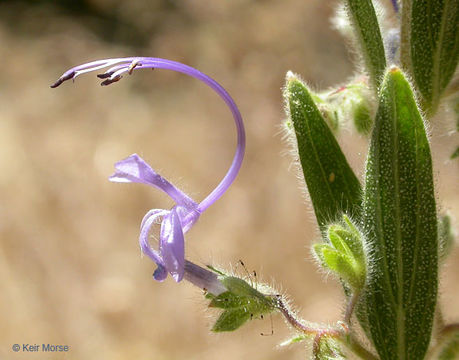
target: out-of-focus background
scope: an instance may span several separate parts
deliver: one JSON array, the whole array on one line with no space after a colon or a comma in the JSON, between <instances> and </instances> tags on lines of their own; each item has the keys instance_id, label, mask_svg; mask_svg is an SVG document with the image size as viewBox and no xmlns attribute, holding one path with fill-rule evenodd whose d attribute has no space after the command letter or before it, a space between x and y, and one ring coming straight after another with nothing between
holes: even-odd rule
<instances>
[{"instance_id":1,"label":"out-of-focus background","mask_svg":"<svg viewBox=\"0 0 459 360\"><path fill-rule=\"evenodd\" d=\"M329 26L336 1L306 0L205 0L177 1L69 0L65 1L1 1L0 12L0 359L253 359L305 359L303 344L280 350L274 348L289 335L282 318L273 316L274 336L260 336L260 332L271 333L270 319L252 321L235 333L215 335L209 332L216 315L208 310L201 291L184 282L177 284L170 278L162 284L151 279L156 265L141 255L137 241L140 221L149 208L171 208L171 200L155 189L140 185L108 183L115 162L136 151L169 180L200 200L217 185L230 164L235 148L235 130L227 107L211 90L196 80L169 71L139 71L110 87L101 87L93 73L53 89L48 88L68 67L100 58L139 55L161 57L184 62L212 76L228 89L241 109L247 129L247 153L241 172L231 189L205 213L186 237L186 257L202 265L210 263L231 269L242 258L249 271L256 270L260 281L265 281L288 293L304 319L333 323L342 315L340 286L317 272L308 248L318 237L310 203L306 200L280 127L284 117L281 90L287 69L297 72L318 90L345 82L353 73L353 64L341 36ZM459 214L457 177L459 163L446 160L454 147L447 123L438 121L432 129L435 170L441 209ZM456 249L442 272L442 302L447 319L459 319L459 253ZM339 138L353 167L362 176L367 141L345 129ZM10 347L16 343L70 345L70 351L64 355L14 353Z\"/></svg>"}]
</instances>

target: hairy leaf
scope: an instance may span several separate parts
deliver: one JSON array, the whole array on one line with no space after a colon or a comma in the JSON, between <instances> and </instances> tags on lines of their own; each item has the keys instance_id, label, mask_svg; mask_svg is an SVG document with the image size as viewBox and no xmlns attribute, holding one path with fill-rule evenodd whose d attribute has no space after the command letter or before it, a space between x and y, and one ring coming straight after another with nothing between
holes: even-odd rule
<instances>
[{"instance_id":1,"label":"hairy leaf","mask_svg":"<svg viewBox=\"0 0 459 360\"><path fill-rule=\"evenodd\" d=\"M411 4L410 29L410 55L411 71L417 88L422 96L424 109L430 114L434 113L438 105L442 93L450 81L456 69L459 57L459 0L410 0Z\"/></svg>"},{"instance_id":2,"label":"hairy leaf","mask_svg":"<svg viewBox=\"0 0 459 360\"><path fill-rule=\"evenodd\" d=\"M376 14L371 0L345 0L346 7L362 54L367 70L370 76L371 83L377 91L386 67L386 62L384 46Z\"/></svg>"},{"instance_id":3,"label":"hairy leaf","mask_svg":"<svg viewBox=\"0 0 459 360\"><path fill-rule=\"evenodd\" d=\"M322 231L326 231L326 225L336 220L341 220L342 213L347 213L356 217L360 214L361 188L359 181L350 167L335 138L314 102L306 86L296 77L288 72L285 95L288 106L289 115L295 131L299 156L308 190L311 198L318 223Z\"/></svg>"},{"instance_id":4,"label":"hairy leaf","mask_svg":"<svg viewBox=\"0 0 459 360\"><path fill-rule=\"evenodd\" d=\"M380 100L367 161L363 213L363 222L364 230L367 235L367 250L371 257L368 272L364 301L372 340L382 360L392 359L402 360L409 359L416 360L423 359L429 344L436 301L438 281L437 277L438 269L437 220L430 149L423 122L410 87L402 72L396 68L392 68L386 73L380 94Z\"/></svg>"}]
</instances>

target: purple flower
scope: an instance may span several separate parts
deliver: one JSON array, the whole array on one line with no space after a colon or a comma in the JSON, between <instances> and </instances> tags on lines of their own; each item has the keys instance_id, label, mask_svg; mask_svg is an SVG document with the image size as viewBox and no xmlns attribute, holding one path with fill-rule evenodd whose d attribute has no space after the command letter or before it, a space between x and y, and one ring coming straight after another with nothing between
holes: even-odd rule
<instances>
[{"instance_id":1,"label":"purple flower","mask_svg":"<svg viewBox=\"0 0 459 360\"><path fill-rule=\"evenodd\" d=\"M141 158L136 153L115 164L116 171L109 179L114 182L141 183L155 187L163 191L173 199L176 204L171 210L151 209L144 217L141 223L139 240L142 251L158 265L154 273L154 278L159 281L163 281L169 272L178 283L184 276L194 283L204 279L215 287L214 292L222 290L215 285L216 277L211 279L207 273L213 274L202 268L205 272L196 271L197 266L185 260L184 241L184 235L198 219L202 212L222 196L234 180L241 166L245 148L245 133L241 115L235 103L226 90L213 79L193 68L177 62L158 58L138 57L100 60L81 65L73 68L64 73L51 87L55 88L67 80L74 79L81 74L109 67L104 73L97 76L103 80L101 85L108 85L120 80L125 73L131 74L134 69L153 68L168 69L186 74L202 81L213 89L225 102L231 111L235 122L237 133L237 149L232 163L227 173L217 187L201 202L197 203L184 193L157 173ZM153 225L161 223L158 250L153 249L149 241L150 233Z\"/></svg>"},{"instance_id":2,"label":"purple flower","mask_svg":"<svg viewBox=\"0 0 459 360\"><path fill-rule=\"evenodd\" d=\"M185 259L185 271L184 278L190 282L194 285L215 296L217 296L229 290L222 284L223 283L219 280L219 276L215 273L201 267Z\"/></svg>"}]
</instances>

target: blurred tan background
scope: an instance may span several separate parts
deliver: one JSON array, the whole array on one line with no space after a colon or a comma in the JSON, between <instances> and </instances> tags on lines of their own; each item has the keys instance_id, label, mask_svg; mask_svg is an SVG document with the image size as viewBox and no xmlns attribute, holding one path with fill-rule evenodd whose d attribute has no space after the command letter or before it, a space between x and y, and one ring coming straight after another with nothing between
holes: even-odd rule
<instances>
[{"instance_id":1,"label":"blurred tan background","mask_svg":"<svg viewBox=\"0 0 459 360\"><path fill-rule=\"evenodd\" d=\"M108 183L115 162L136 151L168 179L200 201L218 184L231 162L235 146L235 132L228 109L212 91L198 81L176 73L159 70L152 72L140 71L109 87L100 87L93 73L53 89L48 87L69 67L100 58L139 55L161 57L184 62L214 77L232 94L244 117L247 131L247 154L239 177L227 193L205 213L186 237L186 257L202 265L212 263L229 269L241 258L250 270L256 270L262 279L291 295L303 318L330 323L339 319L342 310L340 289L333 279L324 279L311 260L309 246L318 237L311 207L305 199L287 146L282 139L280 125L284 117L281 90L287 69L299 73L319 90L343 82L352 75L354 66L339 34L329 27L336 1L304 0L202 0L178 1L68 0L64 1L3 1L0 5L0 277L0 359L252 359L305 359L304 344L280 350L275 347L289 335L282 318L274 316L274 336L259 336L271 331L270 319L254 320L235 333L214 335L209 330L216 315L208 311L200 291L184 281L178 285L169 277L165 284L152 281L155 265L140 254L137 237L141 218L151 208L168 208L173 204L162 192L146 186ZM433 128L433 147L440 208L459 215L458 162L446 161L454 143L447 124L440 122ZM459 320L459 253L456 248L442 274L442 301L447 319ZM366 147L365 140L345 130L339 137L353 166L362 175ZM13 353L11 345L51 343L71 346L66 355Z\"/></svg>"}]
</instances>

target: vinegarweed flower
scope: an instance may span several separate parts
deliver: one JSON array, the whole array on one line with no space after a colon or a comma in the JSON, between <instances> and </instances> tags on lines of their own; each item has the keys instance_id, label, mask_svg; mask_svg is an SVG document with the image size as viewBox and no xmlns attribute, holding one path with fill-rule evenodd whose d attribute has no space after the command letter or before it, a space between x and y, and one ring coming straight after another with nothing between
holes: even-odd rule
<instances>
[{"instance_id":1,"label":"vinegarweed flower","mask_svg":"<svg viewBox=\"0 0 459 360\"><path fill-rule=\"evenodd\" d=\"M103 73L96 76L103 79L101 85L108 85L120 80L125 73L132 74L134 69L154 68L173 70L193 77L203 82L214 90L225 102L231 111L234 119L237 131L237 148L231 166L218 186L201 202L197 203L184 193L157 173L138 155L134 154L114 164L116 171L108 180L115 182L141 183L156 187L165 192L175 201L176 205L169 210L159 209L152 209L145 215L141 223L139 240L142 251L158 265L154 273L154 278L159 281L165 280L169 272L178 283L185 276L203 287L209 282L216 286L216 292L224 290L218 288L210 277L212 273L204 269L205 273L197 271L197 266L185 260L184 247L184 235L198 219L202 212L222 196L234 180L241 166L245 148L245 133L241 115L235 103L226 90L213 79L192 67L173 61L158 58L142 57L129 57L93 61L73 68L65 72L51 87L55 88L67 80L74 79L81 74L111 67ZM160 221L161 225L159 237L159 247L156 251L149 243L149 236L152 226Z\"/></svg>"}]
</instances>

